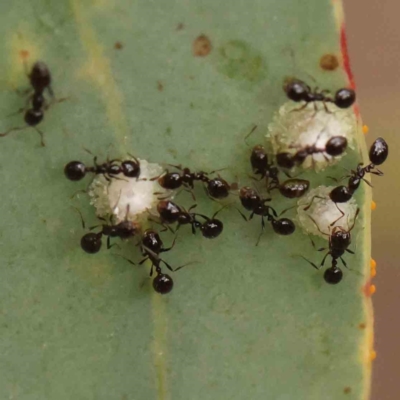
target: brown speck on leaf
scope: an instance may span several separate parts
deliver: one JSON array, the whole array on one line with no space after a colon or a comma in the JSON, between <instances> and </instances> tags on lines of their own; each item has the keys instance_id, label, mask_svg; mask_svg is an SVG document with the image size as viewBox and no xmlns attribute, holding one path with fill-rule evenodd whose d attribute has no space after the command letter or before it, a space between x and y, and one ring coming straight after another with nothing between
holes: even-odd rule
<instances>
[{"instance_id":1,"label":"brown speck on leaf","mask_svg":"<svg viewBox=\"0 0 400 400\"><path fill-rule=\"evenodd\" d=\"M360 323L358 327L360 328L358 329L364 330L362 329L366 329L366 324L364 323Z\"/></svg>"},{"instance_id":2,"label":"brown speck on leaf","mask_svg":"<svg viewBox=\"0 0 400 400\"><path fill-rule=\"evenodd\" d=\"M19 54L21 55L19 56L23 59L21 60L26 60L29 56L29 51L25 50L21 50Z\"/></svg>"},{"instance_id":3,"label":"brown speck on leaf","mask_svg":"<svg viewBox=\"0 0 400 400\"><path fill-rule=\"evenodd\" d=\"M320 67L325 70L330 71L332 71L338 68L339 64L339 62L335 54L326 54L322 56L320 60Z\"/></svg>"},{"instance_id":4,"label":"brown speck on leaf","mask_svg":"<svg viewBox=\"0 0 400 400\"><path fill-rule=\"evenodd\" d=\"M211 52L212 48L211 42L208 37L202 34L195 39L192 46L193 54L196 56L200 57L204 57L208 55Z\"/></svg>"},{"instance_id":5,"label":"brown speck on leaf","mask_svg":"<svg viewBox=\"0 0 400 400\"><path fill-rule=\"evenodd\" d=\"M176 28L177 31L183 30L184 28L184 24L183 23L179 23Z\"/></svg>"},{"instance_id":6,"label":"brown speck on leaf","mask_svg":"<svg viewBox=\"0 0 400 400\"><path fill-rule=\"evenodd\" d=\"M122 43L118 41L114 44L114 48L118 50L122 49L123 47Z\"/></svg>"},{"instance_id":7,"label":"brown speck on leaf","mask_svg":"<svg viewBox=\"0 0 400 400\"><path fill-rule=\"evenodd\" d=\"M351 387L345 387L343 391L345 394L349 394L351 391Z\"/></svg>"},{"instance_id":8,"label":"brown speck on leaf","mask_svg":"<svg viewBox=\"0 0 400 400\"><path fill-rule=\"evenodd\" d=\"M161 81L157 81L157 90L161 92L164 90L164 86L162 82Z\"/></svg>"}]
</instances>

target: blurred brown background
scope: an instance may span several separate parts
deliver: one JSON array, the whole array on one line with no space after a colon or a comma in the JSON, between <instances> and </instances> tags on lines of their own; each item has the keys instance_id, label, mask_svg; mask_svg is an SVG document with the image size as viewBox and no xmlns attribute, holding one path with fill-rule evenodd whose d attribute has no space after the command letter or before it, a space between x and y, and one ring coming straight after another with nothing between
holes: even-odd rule
<instances>
[{"instance_id":1,"label":"blurred brown background","mask_svg":"<svg viewBox=\"0 0 400 400\"><path fill-rule=\"evenodd\" d=\"M372 400L396 400L400 398L400 314L399 310L400 300L400 271L398 257L400 251L398 239L400 220L397 204L400 197L400 114L400 31L400 0L344 0L349 50L357 87L358 98L364 123L368 125L370 130L366 138L369 146L378 135L384 137L389 144L390 154L388 161L383 165L384 177L373 179L374 190L373 196L378 208L372 214L373 225L372 254L377 263L377 275L374 281L377 291L373 298L375 313L375 347L378 354L373 366L373 375Z\"/></svg>"}]
</instances>

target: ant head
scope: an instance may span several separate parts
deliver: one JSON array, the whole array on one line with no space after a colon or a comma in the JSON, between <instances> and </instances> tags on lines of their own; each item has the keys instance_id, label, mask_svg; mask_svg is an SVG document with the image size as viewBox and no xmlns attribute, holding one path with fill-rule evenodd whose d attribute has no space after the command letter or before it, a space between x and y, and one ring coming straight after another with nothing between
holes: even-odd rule
<instances>
[{"instance_id":1,"label":"ant head","mask_svg":"<svg viewBox=\"0 0 400 400\"><path fill-rule=\"evenodd\" d=\"M253 188L246 186L241 188L239 192L239 196L242 206L246 209L250 211L253 211L257 205L259 205L261 201L261 199L258 193Z\"/></svg>"},{"instance_id":2,"label":"ant head","mask_svg":"<svg viewBox=\"0 0 400 400\"><path fill-rule=\"evenodd\" d=\"M347 139L343 136L332 136L327 142L325 148L325 152L332 157L341 155L346 149L347 147Z\"/></svg>"},{"instance_id":3,"label":"ant head","mask_svg":"<svg viewBox=\"0 0 400 400\"><path fill-rule=\"evenodd\" d=\"M332 231L330 238L331 247L334 249L344 250L350 245L351 241L351 234L350 232L345 230L344 228L339 226L335 226Z\"/></svg>"},{"instance_id":4,"label":"ant head","mask_svg":"<svg viewBox=\"0 0 400 400\"><path fill-rule=\"evenodd\" d=\"M276 155L276 159L277 163L280 167L290 169L294 167L295 166L295 162L291 153L287 152L281 152L283 153L279 153Z\"/></svg>"},{"instance_id":5,"label":"ant head","mask_svg":"<svg viewBox=\"0 0 400 400\"><path fill-rule=\"evenodd\" d=\"M288 179L279 186L279 190L282 195L287 198L298 198L303 196L307 191L309 189L310 183L308 180L300 179Z\"/></svg>"},{"instance_id":6,"label":"ant head","mask_svg":"<svg viewBox=\"0 0 400 400\"><path fill-rule=\"evenodd\" d=\"M182 178L179 172L168 172L167 173L161 176L158 180L158 182L163 188L173 190L178 189L182 184Z\"/></svg>"},{"instance_id":7,"label":"ant head","mask_svg":"<svg viewBox=\"0 0 400 400\"><path fill-rule=\"evenodd\" d=\"M76 161L71 161L65 166L64 171L65 176L70 180L74 181L78 181L82 179L85 175L86 174L86 170L85 166L82 162Z\"/></svg>"},{"instance_id":8,"label":"ant head","mask_svg":"<svg viewBox=\"0 0 400 400\"><path fill-rule=\"evenodd\" d=\"M125 220L121 222L114 228L116 228L117 236L118 236L122 239L127 239L132 237L137 234L139 230L139 226L133 222L128 220Z\"/></svg>"},{"instance_id":9,"label":"ant head","mask_svg":"<svg viewBox=\"0 0 400 400\"><path fill-rule=\"evenodd\" d=\"M223 230L223 224L220 220L216 219L210 219L205 222L205 223L201 225L201 229L203 237L211 239L218 237L222 232Z\"/></svg>"},{"instance_id":10,"label":"ant head","mask_svg":"<svg viewBox=\"0 0 400 400\"><path fill-rule=\"evenodd\" d=\"M37 110L33 109L28 109L25 114L24 119L27 125L31 126L35 126L39 124L43 119L44 115L43 111L41 109Z\"/></svg>"},{"instance_id":11,"label":"ant head","mask_svg":"<svg viewBox=\"0 0 400 400\"><path fill-rule=\"evenodd\" d=\"M144 232L142 240L142 246L149 249L150 250L155 254L159 254L162 248L163 244L163 243L159 235L156 231L149 229Z\"/></svg>"},{"instance_id":12,"label":"ant head","mask_svg":"<svg viewBox=\"0 0 400 400\"><path fill-rule=\"evenodd\" d=\"M250 159L251 164L252 168L255 173L265 173L265 172L268 168L268 157L263 146L261 145L257 145L253 147Z\"/></svg>"},{"instance_id":13,"label":"ant head","mask_svg":"<svg viewBox=\"0 0 400 400\"><path fill-rule=\"evenodd\" d=\"M127 177L134 178L138 178L140 174L140 165L139 161L129 160L127 161L123 161L121 164L121 169L123 174Z\"/></svg>"},{"instance_id":14,"label":"ant head","mask_svg":"<svg viewBox=\"0 0 400 400\"><path fill-rule=\"evenodd\" d=\"M302 81L297 79L292 79L290 80L284 84L284 91L285 91L288 98L293 101L298 102L303 101L301 100L306 100L310 91L309 87Z\"/></svg>"},{"instance_id":15,"label":"ant head","mask_svg":"<svg viewBox=\"0 0 400 400\"><path fill-rule=\"evenodd\" d=\"M172 223L176 222L179 218L181 214L181 210L176 204L171 201L167 200L161 200L157 205L157 210L162 220L167 223Z\"/></svg>"},{"instance_id":16,"label":"ant head","mask_svg":"<svg viewBox=\"0 0 400 400\"><path fill-rule=\"evenodd\" d=\"M153 287L156 292L162 294L168 294L173 288L174 283L173 280L168 274L158 273L154 279L153 282Z\"/></svg>"},{"instance_id":17,"label":"ant head","mask_svg":"<svg viewBox=\"0 0 400 400\"><path fill-rule=\"evenodd\" d=\"M85 234L81 239L81 248L87 253L92 254L97 253L100 249L102 245L101 234L98 234L92 232Z\"/></svg>"},{"instance_id":18,"label":"ant head","mask_svg":"<svg viewBox=\"0 0 400 400\"><path fill-rule=\"evenodd\" d=\"M371 162L375 165L381 165L386 159L388 155L388 146L386 142L383 138L379 137L381 138L376 139L372 145L369 152L369 158Z\"/></svg>"},{"instance_id":19,"label":"ant head","mask_svg":"<svg viewBox=\"0 0 400 400\"><path fill-rule=\"evenodd\" d=\"M344 203L348 201L352 198L353 192L353 190L351 190L346 186L341 186L335 187L330 193L329 195L331 200L335 203Z\"/></svg>"},{"instance_id":20,"label":"ant head","mask_svg":"<svg viewBox=\"0 0 400 400\"><path fill-rule=\"evenodd\" d=\"M208 181L207 186L207 191L212 198L218 199L222 199L228 197L229 193L230 186L227 181L221 178L215 178Z\"/></svg>"},{"instance_id":21,"label":"ant head","mask_svg":"<svg viewBox=\"0 0 400 400\"><path fill-rule=\"evenodd\" d=\"M43 92L44 89L50 85L51 81L51 75L48 67L44 62L38 61L33 66L31 71L29 75L30 81L32 86L36 92Z\"/></svg>"},{"instance_id":22,"label":"ant head","mask_svg":"<svg viewBox=\"0 0 400 400\"><path fill-rule=\"evenodd\" d=\"M273 229L277 234L284 235L291 235L295 230L295 226L292 220L285 218L280 218L282 219L272 220L272 225Z\"/></svg>"},{"instance_id":23,"label":"ant head","mask_svg":"<svg viewBox=\"0 0 400 400\"><path fill-rule=\"evenodd\" d=\"M356 96L355 92L351 89L344 88L338 90L335 95L334 102L337 107L342 108L347 108L351 106L355 102Z\"/></svg>"},{"instance_id":24,"label":"ant head","mask_svg":"<svg viewBox=\"0 0 400 400\"><path fill-rule=\"evenodd\" d=\"M343 274L342 270L338 267L337 266L333 266L325 270L324 277L325 282L331 284L336 284L340 282L342 280Z\"/></svg>"}]
</instances>

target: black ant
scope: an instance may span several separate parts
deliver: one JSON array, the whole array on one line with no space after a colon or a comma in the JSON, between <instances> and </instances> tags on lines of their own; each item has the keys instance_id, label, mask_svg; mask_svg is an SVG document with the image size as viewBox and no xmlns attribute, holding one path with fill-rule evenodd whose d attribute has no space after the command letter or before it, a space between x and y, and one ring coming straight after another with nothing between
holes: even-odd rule
<instances>
[{"instance_id":1,"label":"black ant","mask_svg":"<svg viewBox=\"0 0 400 400\"><path fill-rule=\"evenodd\" d=\"M101 249L102 243L102 235L107 236L107 249L109 249L115 245L111 245L111 237L118 237L121 239L128 239L135 236L139 231L139 226L135 223L126 219L118 224L112 224L110 216L109 224L97 225L89 228L89 230L93 230L100 226L102 230L98 233L90 232L84 235L81 239L81 247L86 253L93 254L97 253ZM85 223L81 214L77 209L80 215L82 223L82 226L85 230ZM106 221L104 218L98 217L102 221ZM127 216L129 212L129 206L127 209Z\"/></svg>"},{"instance_id":2,"label":"black ant","mask_svg":"<svg viewBox=\"0 0 400 400\"><path fill-rule=\"evenodd\" d=\"M127 160L119 163L119 160L111 160L101 164L97 164L97 157L94 157L94 167L88 167L83 163L79 161L72 161L67 164L64 169L64 173L69 180L78 181L84 178L87 172L104 175L105 179L109 181L113 178L118 178L118 175L122 173L125 177L132 178L138 178L140 174L140 161L132 156L133 160Z\"/></svg>"},{"instance_id":3,"label":"black ant","mask_svg":"<svg viewBox=\"0 0 400 400\"><path fill-rule=\"evenodd\" d=\"M181 172L171 172L167 169L162 175L152 179L157 180L161 187L170 190L175 190L183 186L191 192L194 188L194 181L202 181L206 186L206 191L209 196L215 199L222 199L227 197L232 186L226 181L220 177L210 179L209 175L217 171L207 172L202 171L196 172L192 172L189 168L178 166L172 166L176 168Z\"/></svg>"},{"instance_id":4,"label":"black ant","mask_svg":"<svg viewBox=\"0 0 400 400\"><path fill-rule=\"evenodd\" d=\"M274 208L265 204L272 200L269 198L261 198L259 194L251 187L242 187L239 192L239 196L242 206L247 210L251 211L251 215L248 219L240 212L242 216L246 221L252 219L255 214L261 216L261 220L262 230L257 241L256 246L259 242L262 234L265 228L265 217L271 224L273 229L277 234L284 235L291 235L295 230L295 226L292 220L285 218L279 218Z\"/></svg>"},{"instance_id":5,"label":"black ant","mask_svg":"<svg viewBox=\"0 0 400 400\"><path fill-rule=\"evenodd\" d=\"M156 276L153 280L153 287L156 292L162 294L168 294L173 288L174 283L172 278L167 274L162 273L162 270L160 264L164 263L169 270L175 272L182 268L187 264L181 266L174 269L165 261L159 257L160 253L169 251L175 246L175 238L170 248L165 248L159 234L155 231L149 229L144 232L141 243L142 254L146 257L140 261L139 265L143 264L146 260L150 260L152 264L150 272L150 276L152 277L154 268L156 272Z\"/></svg>"},{"instance_id":6,"label":"black ant","mask_svg":"<svg viewBox=\"0 0 400 400\"><path fill-rule=\"evenodd\" d=\"M332 284L337 284L342 280L343 274L342 270L337 266L339 258L347 269L347 265L342 257L346 251L351 254L355 253L347 248L351 243L351 232L354 228L357 217L360 211L359 207L356 212L352 226L347 230L340 226L336 226L333 228L331 233L326 233L322 231L314 219L310 215L309 217L314 223L321 234L329 237L329 246L328 251L322 260L319 267L304 257L302 257L316 269L318 270L323 267L326 259L329 255L332 257L332 262L331 266L325 270L324 277L325 282ZM317 251L322 251L327 250L326 248L321 248ZM315 248L314 242L312 242L312 243Z\"/></svg>"},{"instance_id":7,"label":"black ant","mask_svg":"<svg viewBox=\"0 0 400 400\"><path fill-rule=\"evenodd\" d=\"M330 92L326 90L318 91L318 87L312 91L311 87L301 80L296 79L292 79L284 85L284 90L288 98L293 101L298 102L304 101L305 105L301 108L303 108L309 103L313 102L316 109L316 102L319 101L323 102L325 110L328 111L326 104L327 102L334 103L339 108L345 109L351 107L355 101L356 95L354 89L344 88L337 90L333 98L325 94Z\"/></svg>"},{"instance_id":8,"label":"black ant","mask_svg":"<svg viewBox=\"0 0 400 400\"><path fill-rule=\"evenodd\" d=\"M268 156L263 146L261 145L257 145L253 147L250 159L251 164L254 174L260 175L260 180L265 178L267 182L267 190L269 192L277 188L282 195L287 198L298 198L303 196L309 188L310 184L308 180L292 178L280 183L279 176L279 171L277 167L268 162Z\"/></svg>"},{"instance_id":9,"label":"black ant","mask_svg":"<svg viewBox=\"0 0 400 400\"><path fill-rule=\"evenodd\" d=\"M377 138L371 146L369 153L369 157L370 163L364 167L362 163L358 164L357 169L351 171L347 186L342 185L335 188L330 192L330 199L336 203L344 203L350 200L355 192L359 187L362 180L369 185L371 184L363 178L367 172L381 177L384 173L375 167L382 164L383 164L388 156L389 150L386 141L382 138Z\"/></svg>"},{"instance_id":10,"label":"black ant","mask_svg":"<svg viewBox=\"0 0 400 400\"><path fill-rule=\"evenodd\" d=\"M38 129L37 126L44 118L44 112L50 105L46 105L46 101L43 95L44 91L47 89L51 96L55 97L51 87L51 74L49 69L44 62L38 61L33 66L28 76L31 85L33 89L33 93L29 99L32 100L32 107L25 111L24 120L27 126L12 128L5 132L0 134L0 137L3 137L14 131L18 131L26 129L28 127L33 127L39 134L41 138L41 145L45 147L43 136L44 136L43 132ZM66 99L60 99L58 102L64 101ZM25 110L23 109L19 111Z\"/></svg>"},{"instance_id":11,"label":"black ant","mask_svg":"<svg viewBox=\"0 0 400 400\"><path fill-rule=\"evenodd\" d=\"M319 153L325 153L332 157L339 156L346 150L347 146L347 141L346 137L342 136L332 136L326 143L324 148L317 147L318 137L314 144L306 146L300 149L294 154L287 152L278 153L276 157L277 162L279 166L284 168L291 169L296 166L303 164L307 157ZM326 156L324 155L327 160Z\"/></svg>"},{"instance_id":12,"label":"black ant","mask_svg":"<svg viewBox=\"0 0 400 400\"><path fill-rule=\"evenodd\" d=\"M208 173L201 171L197 172L193 172L188 168L182 168L181 166L177 166L171 165L176 168L181 172L171 172L167 169L162 175L152 179L154 180L158 179L158 182L164 189L175 190L183 186L190 190L194 189L194 181L208 182L209 178L207 177Z\"/></svg>"},{"instance_id":13,"label":"black ant","mask_svg":"<svg viewBox=\"0 0 400 400\"><path fill-rule=\"evenodd\" d=\"M216 216L224 207L219 210L210 218L202 214L191 212L196 206L196 205L191 206L187 211L177 205L171 201L167 200L163 200L158 203L157 208L161 221L166 224L178 223L177 230L183 225L191 225L193 234L195 234L198 228L202 233L203 237L210 239L218 237L223 232L223 222L215 218ZM205 222L201 222L195 217L200 217L205 220Z\"/></svg>"}]
</instances>

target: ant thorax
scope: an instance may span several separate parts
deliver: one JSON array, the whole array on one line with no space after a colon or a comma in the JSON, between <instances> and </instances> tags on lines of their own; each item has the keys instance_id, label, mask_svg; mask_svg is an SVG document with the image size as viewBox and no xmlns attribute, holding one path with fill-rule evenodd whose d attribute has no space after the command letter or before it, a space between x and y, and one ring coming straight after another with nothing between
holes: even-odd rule
<instances>
[{"instance_id":1,"label":"ant thorax","mask_svg":"<svg viewBox=\"0 0 400 400\"><path fill-rule=\"evenodd\" d=\"M353 224L357 211L357 201L353 198L345 203L336 204L330 199L329 194L334 187L320 186L312 190L298 201L297 211L299 224L306 233L316 235L328 240L331 233L339 230L348 231Z\"/></svg>"},{"instance_id":2,"label":"ant thorax","mask_svg":"<svg viewBox=\"0 0 400 400\"><path fill-rule=\"evenodd\" d=\"M307 155L302 163L298 163L303 169L312 168L318 171L322 170L336 162L347 151L345 149L342 154L332 157L324 150L328 141L333 137L341 136L347 139L347 148L354 149L353 140L354 132L357 127L357 120L351 108L345 109L340 109L331 103L327 104L328 113L321 104L309 103L303 107L295 102L290 101L282 105L274 117L268 128L267 140L271 143L274 154L285 153L289 153L293 155L303 149L309 149L313 146L317 151Z\"/></svg>"},{"instance_id":3,"label":"ant thorax","mask_svg":"<svg viewBox=\"0 0 400 400\"><path fill-rule=\"evenodd\" d=\"M107 179L103 174L96 174L89 188L89 195L91 198L91 204L95 206L97 215L101 217L112 215L117 223L125 220L141 222L147 220L150 214L157 217L157 204L160 198L169 199L173 197L173 192L165 189L160 186L157 180L153 178L163 173L163 166L153 163L140 159L140 176L137 178L129 178L123 175L122 173L111 179Z\"/></svg>"}]
</instances>

